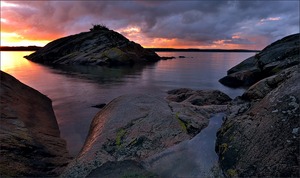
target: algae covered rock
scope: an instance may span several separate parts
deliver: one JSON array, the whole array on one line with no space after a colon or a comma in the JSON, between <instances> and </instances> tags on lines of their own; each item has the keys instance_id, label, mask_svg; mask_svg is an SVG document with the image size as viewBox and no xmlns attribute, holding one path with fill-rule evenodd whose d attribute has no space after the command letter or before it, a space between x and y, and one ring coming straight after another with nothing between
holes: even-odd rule
<instances>
[{"instance_id":1,"label":"algae covered rock","mask_svg":"<svg viewBox=\"0 0 300 178\"><path fill-rule=\"evenodd\" d=\"M112 30L106 29L91 30L90 32L84 32L77 34L61 38L53 41L49 43L45 46L37 51L25 57L30 60L35 62L49 64L70 64L93 65L106 65L110 66L121 65L125 65L141 63L149 63L158 61L160 58L156 53L150 50L145 49L140 45L134 42L129 40L120 34Z\"/></svg>"},{"instance_id":2,"label":"algae covered rock","mask_svg":"<svg viewBox=\"0 0 300 178\"><path fill-rule=\"evenodd\" d=\"M105 51L103 55L109 59L107 59L110 63L115 64L122 63L126 64L127 63L129 64L133 62L133 60L132 62L129 55L128 55L124 52L118 48L114 47L116 48L112 48Z\"/></svg>"},{"instance_id":3,"label":"algae covered rock","mask_svg":"<svg viewBox=\"0 0 300 178\"><path fill-rule=\"evenodd\" d=\"M115 99L104 107L95 117L92 122L88 136L84 145L76 160L72 161L64 173L62 177L80 177L88 175L90 171L102 166L106 162L111 161L134 160L139 161L149 156L162 151L162 150L184 140L191 138L191 137L181 125L175 114L167 102L162 99L147 95L124 95ZM208 120L202 116L194 117L197 121L199 130L207 124Z\"/></svg>"},{"instance_id":4,"label":"algae covered rock","mask_svg":"<svg viewBox=\"0 0 300 178\"><path fill-rule=\"evenodd\" d=\"M226 105L199 106L188 103L180 103L166 100L162 98L144 94L133 94L118 97L105 106L94 118L91 124L89 134L83 147L77 158L70 163L62 175L62 177L83 177L93 173L96 169L101 172L105 167L106 163L112 166L126 160L131 160L140 162L152 155L159 153L168 148L185 140L189 140L197 134L208 125L209 119L212 113L226 110Z\"/></svg>"}]
</instances>

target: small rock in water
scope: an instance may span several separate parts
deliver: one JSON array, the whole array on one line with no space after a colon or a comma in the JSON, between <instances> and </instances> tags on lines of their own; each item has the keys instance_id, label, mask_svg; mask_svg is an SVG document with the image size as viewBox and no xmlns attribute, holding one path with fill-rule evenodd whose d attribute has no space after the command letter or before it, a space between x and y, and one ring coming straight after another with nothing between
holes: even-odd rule
<instances>
[{"instance_id":1,"label":"small rock in water","mask_svg":"<svg viewBox=\"0 0 300 178\"><path fill-rule=\"evenodd\" d=\"M166 57L164 56L159 58L162 60L174 59L176 57L173 56L169 56L171 57L167 56Z\"/></svg>"},{"instance_id":2,"label":"small rock in water","mask_svg":"<svg viewBox=\"0 0 300 178\"><path fill-rule=\"evenodd\" d=\"M107 104L104 103L100 103L102 104L98 104L91 107L98 108L102 108Z\"/></svg>"}]
</instances>

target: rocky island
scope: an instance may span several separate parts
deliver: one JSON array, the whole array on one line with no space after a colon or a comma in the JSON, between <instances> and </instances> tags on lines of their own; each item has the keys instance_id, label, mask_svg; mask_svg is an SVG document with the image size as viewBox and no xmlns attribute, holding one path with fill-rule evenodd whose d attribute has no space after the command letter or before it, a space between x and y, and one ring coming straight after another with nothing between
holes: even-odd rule
<instances>
[{"instance_id":1,"label":"rocky island","mask_svg":"<svg viewBox=\"0 0 300 178\"><path fill-rule=\"evenodd\" d=\"M151 50L143 48L142 46L132 41L130 41L122 35L114 31L109 29L103 25L95 25L89 32L84 32L77 34L61 38L53 41L49 43L35 52L25 57L27 59L35 62L47 64L67 64L94 65L102 65L111 66L122 65L143 64L152 63L161 59L156 53Z\"/></svg>"}]
</instances>

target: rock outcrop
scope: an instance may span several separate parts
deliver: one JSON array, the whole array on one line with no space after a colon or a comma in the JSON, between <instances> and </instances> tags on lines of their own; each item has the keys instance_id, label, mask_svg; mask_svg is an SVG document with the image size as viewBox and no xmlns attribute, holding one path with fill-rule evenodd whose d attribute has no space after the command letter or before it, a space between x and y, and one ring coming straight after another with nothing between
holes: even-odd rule
<instances>
[{"instance_id":1,"label":"rock outcrop","mask_svg":"<svg viewBox=\"0 0 300 178\"><path fill-rule=\"evenodd\" d=\"M203 106L220 105L224 105L228 104L231 100L231 98L227 95L217 90L194 90L186 88L180 88L182 89L177 89L169 91L168 90L168 94L167 99L170 101L182 103L187 103L198 106Z\"/></svg>"},{"instance_id":2,"label":"rock outcrop","mask_svg":"<svg viewBox=\"0 0 300 178\"><path fill-rule=\"evenodd\" d=\"M218 133L218 137L216 145L216 150L218 153L221 166L224 172L227 177L300 177L299 169L300 155L299 157L300 135L300 124L299 120L300 116L300 75L299 34L284 38L267 47L260 54L260 58L263 63L261 72L265 74L253 81L260 80L245 91L243 95L233 100L229 106L229 114ZM258 68L249 63L249 58L243 62L230 70L239 73L239 70L247 71L249 67L248 64L255 70ZM247 79L242 81L244 85Z\"/></svg>"},{"instance_id":3,"label":"rock outcrop","mask_svg":"<svg viewBox=\"0 0 300 178\"><path fill-rule=\"evenodd\" d=\"M66 142L60 138L60 134L58 126L52 107L51 101L49 98L35 90L23 84L11 76L1 71L1 85L0 89L1 99L0 141L1 146L0 167L0 177L35 177L58 176L71 159L66 149Z\"/></svg>"},{"instance_id":4,"label":"rock outcrop","mask_svg":"<svg viewBox=\"0 0 300 178\"><path fill-rule=\"evenodd\" d=\"M105 29L101 29L99 30L92 30L89 32L85 32L78 34L69 36L55 40L49 43L45 46L29 56L24 57L35 62L49 64L71 64L94 65L106 65L110 66L119 65L128 65L138 63L147 63L159 61L160 57L156 53L150 50L145 49L140 45L134 42L130 41L126 38L120 34L111 30Z\"/></svg>"},{"instance_id":5,"label":"rock outcrop","mask_svg":"<svg viewBox=\"0 0 300 178\"><path fill-rule=\"evenodd\" d=\"M300 63L299 54L300 56L300 33L292 35L286 37L271 44L265 48L257 54L245 60L239 64L227 71L228 75L219 80L223 84L230 87L237 87L250 86L262 79L268 77L277 73L284 69L291 67Z\"/></svg>"},{"instance_id":6,"label":"rock outcrop","mask_svg":"<svg viewBox=\"0 0 300 178\"><path fill-rule=\"evenodd\" d=\"M226 102L215 105L215 103L208 103L204 106L193 105L187 102L179 102L167 101L163 99L147 95L127 95L118 97L108 104L96 115L91 124L90 131L83 148L75 160L71 162L61 177L84 177L90 174L94 170L102 170L105 163L111 162L114 163L119 161L132 160L139 162L144 159L150 156L158 153L178 143L193 137L208 125L210 115L216 112L223 111L227 108L224 103L228 102L230 98ZM192 90L186 89L182 89L182 93L186 91L192 92ZM171 93L180 93L173 90ZM196 93L193 97L197 97Z\"/></svg>"}]
</instances>

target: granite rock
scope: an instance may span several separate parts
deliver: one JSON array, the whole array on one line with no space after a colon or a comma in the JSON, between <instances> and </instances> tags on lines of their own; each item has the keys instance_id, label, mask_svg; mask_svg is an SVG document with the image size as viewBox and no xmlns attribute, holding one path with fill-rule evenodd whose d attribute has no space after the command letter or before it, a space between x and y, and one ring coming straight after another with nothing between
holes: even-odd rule
<instances>
[{"instance_id":1,"label":"granite rock","mask_svg":"<svg viewBox=\"0 0 300 178\"><path fill-rule=\"evenodd\" d=\"M90 131L83 147L77 158L70 163L62 175L62 177L85 177L95 170L99 169L108 162L121 162L127 160L131 160L139 162L172 146L181 142L192 138L208 125L210 116L214 113L226 110L226 105L199 106L188 103L181 103L167 100L149 95L133 94L118 97L106 105L94 118L91 124Z\"/></svg>"},{"instance_id":2,"label":"granite rock","mask_svg":"<svg viewBox=\"0 0 300 178\"><path fill-rule=\"evenodd\" d=\"M262 80L252 86L240 97L234 100L231 105L229 114L218 133L218 137L216 147L216 151L218 152L221 166L226 176L231 177L299 177L299 165L300 159L299 155L300 135L299 131L300 125L299 121L300 115L300 65L296 65L280 72L278 74Z\"/></svg>"},{"instance_id":3,"label":"granite rock","mask_svg":"<svg viewBox=\"0 0 300 178\"><path fill-rule=\"evenodd\" d=\"M49 98L35 90L23 84L13 77L1 71L1 85L0 89L1 99L1 103L0 138L1 142L0 173L0 177L24 177L35 177L58 176L66 166L71 159L66 148L66 142L60 138L60 132L58 126L52 107L51 101Z\"/></svg>"},{"instance_id":4,"label":"granite rock","mask_svg":"<svg viewBox=\"0 0 300 178\"><path fill-rule=\"evenodd\" d=\"M269 45L260 52L253 56L245 60L227 71L227 76L226 76L219 80L219 82L227 86L232 87L244 87L244 86L248 87L252 85L258 81L262 79L273 75L280 72L282 70L298 64L300 63L300 34L298 33L286 37L273 43Z\"/></svg>"}]
</instances>

